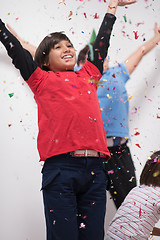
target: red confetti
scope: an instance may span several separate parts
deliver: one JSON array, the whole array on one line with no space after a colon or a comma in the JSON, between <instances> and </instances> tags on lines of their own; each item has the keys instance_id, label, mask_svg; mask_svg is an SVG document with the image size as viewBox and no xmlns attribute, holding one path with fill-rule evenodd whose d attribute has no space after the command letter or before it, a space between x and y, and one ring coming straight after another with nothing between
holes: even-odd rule
<instances>
[{"instance_id":1,"label":"red confetti","mask_svg":"<svg viewBox=\"0 0 160 240\"><path fill-rule=\"evenodd\" d=\"M141 148L139 144L134 144L138 147Z\"/></svg>"},{"instance_id":2,"label":"red confetti","mask_svg":"<svg viewBox=\"0 0 160 240\"><path fill-rule=\"evenodd\" d=\"M100 61L102 59L100 53L98 51L98 57Z\"/></svg>"},{"instance_id":3,"label":"red confetti","mask_svg":"<svg viewBox=\"0 0 160 240\"><path fill-rule=\"evenodd\" d=\"M138 39L139 35L138 37L138 31L133 31L133 32L135 35L135 39Z\"/></svg>"},{"instance_id":4,"label":"red confetti","mask_svg":"<svg viewBox=\"0 0 160 240\"><path fill-rule=\"evenodd\" d=\"M135 128L134 130L135 134L134 135L136 136L140 134L138 130L138 128Z\"/></svg>"},{"instance_id":5,"label":"red confetti","mask_svg":"<svg viewBox=\"0 0 160 240\"><path fill-rule=\"evenodd\" d=\"M99 43L100 48L101 47L103 46L103 42L101 40Z\"/></svg>"},{"instance_id":6,"label":"red confetti","mask_svg":"<svg viewBox=\"0 0 160 240\"><path fill-rule=\"evenodd\" d=\"M98 19L100 17L96 14L98 13L95 13L94 18L94 19Z\"/></svg>"},{"instance_id":7,"label":"red confetti","mask_svg":"<svg viewBox=\"0 0 160 240\"><path fill-rule=\"evenodd\" d=\"M157 118L160 119L160 117L157 113Z\"/></svg>"},{"instance_id":8,"label":"red confetti","mask_svg":"<svg viewBox=\"0 0 160 240\"><path fill-rule=\"evenodd\" d=\"M85 12L84 15L86 19L87 17L86 13Z\"/></svg>"},{"instance_id":9,"label":"red confetti","mask_svg":"<svg viewBox=\"0 0 160 240\"><path fill-rule=\"evenodd\" d=\"M8 123L8 127L11 127L13 125L9 124Z\"/></svg>"},{"instance_id":10,"label":"red confetti","mask_svg":"<svg viewBox=\"0 0 160 240\"><path fill-rule=\"evenodd\" d=\"M113 74L112 77L115 78L115 74Z\"/></svg>"}]
</instances>

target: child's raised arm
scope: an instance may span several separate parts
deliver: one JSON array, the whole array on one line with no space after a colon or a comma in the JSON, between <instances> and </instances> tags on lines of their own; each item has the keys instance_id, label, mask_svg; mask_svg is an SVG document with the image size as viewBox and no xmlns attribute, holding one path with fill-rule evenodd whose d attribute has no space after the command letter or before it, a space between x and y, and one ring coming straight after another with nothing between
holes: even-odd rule
<instances>
[{"instance_id":1,"label":"child's raised arm","mask_svg":"<svg viewBox=\"0 0 160 240\"><path fill-rule=\"evenodd\" d=\"M102 74L103 70L103 64L104 60L107 55L107 52L110 44L109 44L111 33L113 26L114 23L116 19L115 15L117 7L118 6L122 6L134 3L137 2L134 0L110 0L108 7L107 13L104 18L100 28L96 39L93 46L93 61L91 61L90 56L90 54L88 60L92 62L100 71Z\"/></svg>"},{"instance_id":2,"label":"child's raised arm","mask_svg":"<svg viewBox=\"0 0 160 240\"><path fill-rule=\"evenodd\" d=\"M33 58L35 57L36 47L27 41L26 41L19 36L8 23L7 26L7 27L12 34L17 38L23 47L24 49L28 50L31 54Z\"/></svg>"},{"instance_id":3,"label":"child's raised arm","mask_svg":"<svg viewBox=\"0 0 160 240\"><path fill-rule=\"evenodd\" d=\"M5 26L5 24L0 20L0 40L5 47L9 56L12 58L12 61L15 66L15 67L19 69L24 80L28 80L31 75L35 70L37 68L37 64L34 62L32 57L30 53L22 47L20 43L16 38L16 37L11 34Z\"/></svg>"},{"instance_id":4,"label":"child's raised arm","mask_svg":"<svg viewBox=\"0 0 160 240\"><path fill-rule=\"evenodd\" d=\"M154 34L153 38L148 41L141 46L134 52L125 60L125 64L130 74L132 73L137 66L141 60L143 56L153 49L158 43L160 40L160 28L157 27L157 23L155 23L154 30Z\"/></svg>"}]
</instances>

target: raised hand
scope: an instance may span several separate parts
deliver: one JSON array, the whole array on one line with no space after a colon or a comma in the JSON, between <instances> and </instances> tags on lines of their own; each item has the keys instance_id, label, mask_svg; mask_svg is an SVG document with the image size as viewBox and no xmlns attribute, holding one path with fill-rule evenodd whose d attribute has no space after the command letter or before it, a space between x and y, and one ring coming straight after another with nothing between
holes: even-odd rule
<instances>
[{"instance_id":1,"label":"raised hand","mask_svg":"<svg viewBox=\"0 0 160 240\"><path fill-rule=\"evenodd\" d=\"M35 57L36 47L30 43L21 38L13 29L8 23L7 26L7 27L12 34L17 38L23 47L24 48L28 50L31 54L33 58Z\"/></svg>"},{"instance_id":2,"label":"raised hand","mask_svg":"<svg viewBox=\"0 0 160 240\"><path fill-rule=\"evenodd\" d=\"M123 6L132 4L138 2L135 0L118 0L118 6Z\"/></svg>"},{"instance_id":3,"label":"raised hand","mask_svg":"<svg viewBox=\"0 0 160 240\"><path fill-rule=\"evenodd\" d=\"M155 23L154 30L154 36L157 40L159 43L160 39L160 26L158 29L157 23Z\"/></svg>"}]
</instances>

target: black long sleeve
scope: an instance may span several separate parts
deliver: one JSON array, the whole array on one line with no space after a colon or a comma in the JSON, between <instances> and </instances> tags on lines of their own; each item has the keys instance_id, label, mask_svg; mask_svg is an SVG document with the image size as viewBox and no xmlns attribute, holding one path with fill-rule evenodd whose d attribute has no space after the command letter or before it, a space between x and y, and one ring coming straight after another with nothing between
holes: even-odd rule
<instances>
[{"instance_id":1,"label":"black long sleeve","mask_svg":"<svg viewBox=\"0 0 160 240\"><path fill-rule=\"evenodd\" d=\"M107 13L104 18L102 23L95 41L93 47L93 60L91 60L91 58L90 53L88 59L88 60L92 62L99 70L102 74L103 72L103 63L105 58L106 58L108 50L110 43L109 44L110 40L111 33L113 26L114 22L115 22L116 18L115 16L109 13Z\"/></svg>"},{"instance_id":2,"label":"black long sleeve","mask_svg":"<svg viewBox=\"0 0 160 240\"><path fill-rule=\"evenodd\" d=\"M5 26L5 25L0 19L0 40L5 47L9 56L12 58L12 62L17 69L19 69L21 74L24 79L24 80L28 80L37 67L37 65L35 61L33 59L30 53L22 47L20 43L16 38L16 37L9 32Z\"/></svg>"}]
</instances>

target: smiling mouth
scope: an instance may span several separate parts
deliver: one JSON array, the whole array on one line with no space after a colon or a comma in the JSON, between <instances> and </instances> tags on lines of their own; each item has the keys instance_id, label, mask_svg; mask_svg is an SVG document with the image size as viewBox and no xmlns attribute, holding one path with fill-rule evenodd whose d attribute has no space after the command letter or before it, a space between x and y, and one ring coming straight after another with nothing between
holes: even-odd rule
<instances>
[{"instance_id":1,"label":"smiling mouth","mask_svg":"<svg viewBox=\"0 0 160 240\"><path fill-rule=\"evenodd\" d=\"M62 59L67 60L69 60L73 58L74 57L70 55L66 55L62 57Z\"/></svg>"}]
</instances>

